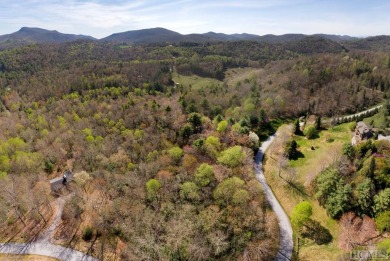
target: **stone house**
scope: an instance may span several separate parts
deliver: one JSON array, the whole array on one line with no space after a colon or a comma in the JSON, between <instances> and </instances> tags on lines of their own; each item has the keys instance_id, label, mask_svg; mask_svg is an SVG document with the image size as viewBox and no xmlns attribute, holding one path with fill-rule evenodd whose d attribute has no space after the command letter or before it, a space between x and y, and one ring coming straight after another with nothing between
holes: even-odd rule
<instances>
[{"instance_id":1,"label":"stone house","mask_svg":"<svg viewBox=\"0 0 390 261\"><path fill-rule=\"evenodd\" d=\"M355 137L357 142L361 142L361 141L369 139L375 136L374 135L372 128L368 125L362 121L361 121L357 123L355 131Z\"/></svg>"}]
</instances>

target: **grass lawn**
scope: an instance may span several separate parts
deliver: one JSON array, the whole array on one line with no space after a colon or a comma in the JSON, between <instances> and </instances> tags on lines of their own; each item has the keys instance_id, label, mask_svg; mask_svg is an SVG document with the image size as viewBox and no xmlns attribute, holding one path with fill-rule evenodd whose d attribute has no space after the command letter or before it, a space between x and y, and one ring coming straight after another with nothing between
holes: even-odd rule
<instances>
[{"instance_id":1,"label":"grass lawn","mask_svg":"<svg viewBox=\"0 0 390 261\"><path fill-rule=\"evenodd\" d=\"M290 161L290 166L298 169L298 181L307 186L316 178L317 174L340 156L343 144L351 142L351 132L348 124L343 124L334 127L333 129L324 130L320 131L318 138L310 140L303 136L295 136L298 145L298 149L303 155L298 159Z\"/></svg>"},{"instance_id":2,"label":"grass lawn","mask_svg":"<svg viewBox=\"0 0 390 261\"><path fill-rule=\"evenodd\" d=\"M279 169L276 161L278 153L282 153L283 149L281 143L277 141L278 137L266 153L264 165L265 173L267 181L288 215L290 215L295 205L304 200L311 202L313 209L312 219L319 222L325 228L330 232L333 238L332 242L326 245L318 245L309 240L305 239L300 241L299 256L299 260L335 260L344 253L338 246L340 227L338 223L327 215L326 210L319 205L310 188L310 184L316 177L322 169L327 167L336 159L340 156L343 144L350 142L351 134L347 124L343 124L328 130L324 130L320 132L318 138L312 140L308 140L302 136L294 136L303 155L303 156L295 160L289 162L290 166L295 168L297 177L296 176L295 187L293 187L284 180L278 176ZM284 132L291 136L291 127L284 125L279 128L278 133ZM314 150L310 149L313 145ZM285 175L282 171L282 177Z\"/></svg>"},{"instance_id":3,"label":"grass lawn","mask_svg":"<svg viewBox=\"0 0 390 261\"><path fill-rule=\"evenodd\" d=\"M195 75L187 76L181 75L174 72L173 75L173 81L182 85L185 87L190 87L191 85L192 89L198 90L196 89L206 88L214 85L218 86L223 84L222 82L215 79L210 78L206 78Z\"/></svg>"}]
</instances>

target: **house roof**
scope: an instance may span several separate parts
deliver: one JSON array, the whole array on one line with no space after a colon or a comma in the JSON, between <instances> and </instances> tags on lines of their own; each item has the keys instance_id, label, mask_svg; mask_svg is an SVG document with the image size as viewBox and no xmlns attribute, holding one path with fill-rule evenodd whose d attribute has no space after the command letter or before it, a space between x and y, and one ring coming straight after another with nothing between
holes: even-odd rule
<instances>
[{"instance_id":1,"label":"house roof","mask_svg":"<svg viewBox=\"0 0 390 261\"><path fill-rule=\"evenodd\" d=\"M361 121L357 123L357 127L356 127L359 133L364 134L362 133L367 133L371 131L371 127L362 121Z\"/></svg>"}]
</instances>

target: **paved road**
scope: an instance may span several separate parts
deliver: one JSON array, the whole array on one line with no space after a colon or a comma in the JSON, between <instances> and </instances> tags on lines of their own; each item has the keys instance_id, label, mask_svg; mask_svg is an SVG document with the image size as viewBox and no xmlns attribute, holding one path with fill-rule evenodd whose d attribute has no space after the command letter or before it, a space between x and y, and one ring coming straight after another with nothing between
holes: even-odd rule
<instances>
[{"instance_id":1,"label":"paved road","mask_svg":"<svg viewBox=\"0 0 390 261\"><path fill-rule=\"evenodd\" d=\"M379 104L381 105L378 105L369 109L353 114L339 117L338 117L333 118L338 121L349 120L347 121L352 121L353 119L353 117L357 117L363 115L363 114L372 112L378 109L378 110L383 107L383 104Z\"/></svg>"},{"instance_id":2,"label":"paved road","mask_svg":"<svg viewBox=\"0 0 390 261\"><path fill-rule=\"evenodd\" d=\"M36 241L29 243L0 243L0 253L5 254L29 254L45 256L56 258L60 260L69 261L97 261L99 260L74 249L68 248L53 244L49 242L56 228L59 223L66 200L73 196L71 193L69 196L63 197L58 198L55 203L57 206L57 212L52 224L38 237Z\"/></svg>"},{"instance_id":3,"label":"paved road","mask_svg":"<svg viewBox=\"0 0 390 261\"><path fill-rule=\"evenodd\" d=\"M258 152L255 159L255 166L256 176L259 181L263 187L267 200L276 214L278 220L280 231L280 244L278 253L276 257L275 256L275 261L282 261L291 260L293 248L293 233L290 221L287 215L276 198L271 189L268 185L265 178L262 167L262 162L264 153L275 137L275 135L270 137L265 141L263 142L261 147Z\"/></svg>"}]
</instances>

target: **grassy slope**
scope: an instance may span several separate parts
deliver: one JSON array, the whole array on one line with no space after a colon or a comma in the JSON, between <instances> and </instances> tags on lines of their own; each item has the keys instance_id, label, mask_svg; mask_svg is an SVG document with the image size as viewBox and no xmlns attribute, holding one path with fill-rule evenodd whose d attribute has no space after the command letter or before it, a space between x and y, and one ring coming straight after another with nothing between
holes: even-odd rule
<instances>
[{"instance_id":1,"label":"grassy slope","mask_svg":"<svg viewBox=\"0 0 390 261\"><path fill-rule=\"evenodd\" d=\"M192 89L197 90L202 88L203 87L205 88L209 86L216 85L220 85L223 83L222 82L215 79L209 78L200 77L195 75L188 76L180 75L175 72L174 72L172 77L174 82L182 85L185 87L189 87L191 84L192 88Z\"/></svg>"},{"instance_id":2,"label":"grassy slope","mask_svg":"<svg viewBox=\"0 0 390 261\"><path fill-rule=\"evenodd\" d=\"M327 216L325 209L320 206L312 194L313 192L309 190L310 181L315 179L321 169L332 163L335 158L339 155L343 144L350 141L350 132L347 123L336 127L332 130L326 130L322 131L317 139L310 141L303 137L296 137L300 150L305 156L294 161L290 161L290 165L296 169L297 173L296 184L296 188L287 185L285 181L278 177L278 168L275 161L271 158L281 151L280 143L275 142L266 154L267 159L264 165L266 177L268 182L287 213L289 215L296 204L304 200L310 201L313 206L313 214L312 218L329 230L333 237L333 241L328 245L323 245L319 246L306 240L300 248L299 260L336 260L339 255L343 253L338 247L338 242L340 227L336 221ZM285 125L278 130L282 132L290 132L290 128ZM333 142L325 141L334 138ZM312 145L316 150L311 150ZM298 191L304 191L304 194Z\"/></svg>"}]
</instances>

